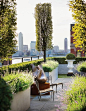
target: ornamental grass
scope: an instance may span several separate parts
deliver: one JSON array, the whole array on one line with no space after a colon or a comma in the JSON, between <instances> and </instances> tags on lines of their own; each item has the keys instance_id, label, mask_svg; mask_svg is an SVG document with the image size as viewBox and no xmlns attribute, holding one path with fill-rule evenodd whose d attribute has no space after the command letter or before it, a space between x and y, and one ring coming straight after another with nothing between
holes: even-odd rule
<instances>
[{"instance_id":1,"label":"ornamental grass","mask_svg":"<svg viewBox=\"0 0 86 111\"><path fill-rule=\"evenodd\" d=\"M67 111L86 111L86 77L76 76L73 82L70 87L70 89L66 91L64 99L64 103L68 104L67 105Z\"/></svg>"},{"instance_id":2,"label":"ornamental grass","mask_svg":"<svg viewBox=\"0 0 86 111\"><path fill-rule=\"evenodd\" d=\"M42 63L42 65L44 72L50 72L56 68L57 66L58 68L59 63L56 61L52 60L48 60L44 63Z\"/></svg>"}]
</instances>

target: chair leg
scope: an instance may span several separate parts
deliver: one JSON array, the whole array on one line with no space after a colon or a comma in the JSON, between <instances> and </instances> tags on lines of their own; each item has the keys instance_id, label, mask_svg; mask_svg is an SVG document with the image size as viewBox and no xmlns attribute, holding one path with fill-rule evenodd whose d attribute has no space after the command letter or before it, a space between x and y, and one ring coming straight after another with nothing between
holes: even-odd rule
<instances>
[{"instance_id":1,"label":"chair leg","mask_svg":"<svg viewBox=\"0 0 86 111\"><path fill-rule=\"evenodd\" d=\"M52 97L52 91L51 93L51 99Z\"/></svg>"},{"instance_id":2,"label":"chair leg","mask_svg":"<svg viewBox=\"0 0 86 111\"><path fill-rule=\"evenodd\" d=\"M62 90L63 88L63 82L62 84Z\"/></svg>"},{"instance_id":3,"label":"chair leg","mask_svg":"<svg viewBox=\"0 0 86 111\"><path fill-rule=\"evenodd\" d=\"M53 102L54 100L54 90L53 92Z\"/></svg>"},{"instance_id":4,"label":"chair leg","mask_svg":"<svg viewBox=\"0 0 86 111\"><path fill-rule=\"evenodd\" d=\"M56 94L57 92L57 84L56 86Z\"/></svg>"},{"instance_id":5,"label":"chair leg","mask_svg":"<svg viewBox=\"0 0 86 111\"><path fill-rule=\"evenodd\" d=\"M41 98L41 94L39 94L39 102Z\"/></svg>"}]
</instances>

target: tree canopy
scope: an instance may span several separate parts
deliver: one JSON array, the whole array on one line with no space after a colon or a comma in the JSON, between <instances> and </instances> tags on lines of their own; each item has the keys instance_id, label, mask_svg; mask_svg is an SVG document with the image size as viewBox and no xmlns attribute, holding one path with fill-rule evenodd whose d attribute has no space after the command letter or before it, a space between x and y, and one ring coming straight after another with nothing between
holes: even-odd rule
<instances>
[{"instance_id":1,"label":"tree canopy","mask_svg":"<svg viewBox=\"0 0 86 111\"><path fill-rule=\"evenodd\" d=\"M74 39L73 43L74 43L76 48L79 47L81 51L82 50L85 50L86 52L86 4L84 0L70 0L69 3L69 7L72 12L73 12L72 16L75 21L75 24L73 28L73 33L74 31L73 35Z\"/></svg>"},{"instance_id":2,"label":"tree canopy","mask_svg":"<svg viewBox=\"0 0 86 111\"><path fill-rule=\"evenodd\" d=\"M52 31L53 33L52 28L52 23L51 8L51 4L49 3L45 3L41 4L42 3L38 4L37 4L35 8L35 17L36 23L35 21L36 27L36 49L39 51L44 51L44 61L46 61L46 51L47 49L51 49L53 47L52 44Z\"/></svg>"},{"instance_id":3,"label":"tree canopy","mask_svg":"<svg viewBox=\"0 0 86 111\"><path fill-rule=\"evenodd\" d=\"M15 54L15 50L14 46L15 47L17 42L16 37L16 23L17 25L16 20L17 20L16 15L16 3L15 1L17 0L1 0L0 3L0 57L2 60L7 58L13 54L14 52Z\"/></svg>"}]
</instances>

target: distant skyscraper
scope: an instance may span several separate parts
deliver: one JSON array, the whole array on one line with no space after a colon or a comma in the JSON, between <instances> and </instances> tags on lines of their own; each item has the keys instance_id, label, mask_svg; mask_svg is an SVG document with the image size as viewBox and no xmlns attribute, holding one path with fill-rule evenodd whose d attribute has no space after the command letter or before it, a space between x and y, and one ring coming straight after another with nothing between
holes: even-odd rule
<instances>
[{"instance_id":1,"label":"distant skyscraper","mask_svg":"<svg viewBox=\"0 0 86 111\"><path fill-rule=\"evenodd\" d=\"M19 51L22 51L23 53L23 35L20 31L19 36Z\"/></svg>"},{"instance_id":2,"label":"distant skyscraper","mask_svg":"<svg viewBox=\"0 0 86 111\"><path fill-rule=\"evenodd\" d=\"M66 37L64 40L64 51L67 52L68 48L68 44L67 39Z\"/></svg>"},{"instance_id":3,"label":"distant skyscraper","mask_svg":"<svg viewBox=\"0 0 86 111\"><path fill-rule=\"evenodd\" d=\"M23 45L23 52L27 52L28 50L28 45Z\"/></svg>"},{"instance_id":4,"label":"distant skyscraper","mask_svg":"<svg viewBox=\"0 0 86 111\"><path fill-rule=\"evenodd\" d=\"M59 52L59 46L54 46L53 50L55 53Z\"/></svg>"},{"instance_id":5,"label":"distant skyscraper","mask_svg":"<svg viewBox=\"0 0 86 111\"><path fill-rule=\"evenodd\" d=\"M35 44L36 46L36 41L31 41L30 46L31 55L36 55L36 51Z\"/></svg>"}]
</instances>

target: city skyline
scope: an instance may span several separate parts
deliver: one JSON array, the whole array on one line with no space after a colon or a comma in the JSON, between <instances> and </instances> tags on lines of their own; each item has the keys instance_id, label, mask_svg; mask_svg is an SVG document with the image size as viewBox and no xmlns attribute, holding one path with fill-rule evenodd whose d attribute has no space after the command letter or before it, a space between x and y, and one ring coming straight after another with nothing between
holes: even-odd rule
<instances>
[{"instance_id":1,"label":"city skyline","mask_svg":"<svg viewBox=\"0 0 86 111\"><path fill-rule=\"evenodd\" d=\"M36 41L35 26L34 10L35 7L37 3L42 3L46 2L51 3L52 14L53 28L53 46L57 46L58 44L59 48L60 49L64 49L64 38L67 38L68 40L68 50L70 47L70 24L75 21L73 21L73 20L71 11L69 11L68 0L57 0L59 1L55 0L37 0L35 1L31 0L33 1L26 0L26 2L24 2L24 0L19 1L17 0L17 33L22 32L23 34L23 43L24 45L28 45L28 48L30 48L30 42L32 41Z\"/></svg>"}]
</instances>

